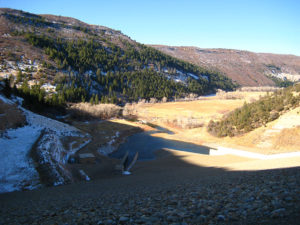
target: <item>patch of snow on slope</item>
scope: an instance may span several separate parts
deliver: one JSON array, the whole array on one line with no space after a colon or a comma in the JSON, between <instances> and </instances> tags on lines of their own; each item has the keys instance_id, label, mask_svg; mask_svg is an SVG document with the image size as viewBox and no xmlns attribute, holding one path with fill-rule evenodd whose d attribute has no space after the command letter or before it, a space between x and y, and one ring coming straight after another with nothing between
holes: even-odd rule
<instances>
[{"instance_id":1,"label":"patch of snow on slope","mask_svg":"<svg viewBox=\"0 0 300 225\"><path fill-rule=\"evenodd\" d=\"M86 141L77 147L75 148L73 148L73 145L77 142L74 142L70 143L69 147L70 151L69 150L67 158L69 158L69 156L75 153L79 150L86 146L87 144L91 142L91 139L90 139Z\"/></svg>"},{"instance_id":2,"label":"patch of snow on slope","mask_svg":"<svg viewBox=\"0 0 300 225\"><path fill-rule=\"evenodd\" d=\"M23 111L26 117L28 124L29 124L35 127L46 128L46 129L54 131L58 134L68 136L66 135L73 136L83 136L79 130L74 127L64 123L45 117L34 113L30 111L23 108L21 108Z\"/></svg>"},{"instance_id":3,"label":"patch of snow on slope","mask_svg":"<svg viewBox=\"0 0 300 225\"><path fill-rule=\"evenodd\" d=\"M191 73L187 73L187 75L197 80L199 80L199 77Z\"/></svg>"},{"instance_id":4,"label":"patch of snow on slope","mask_svg":"<svg viewBox=\"0 0 300 225\"><path fill-rule=\"evenodd\" d=\"M108 144L105 145L101 147L97 150L98 152L99 153L106 156L113 152L117 149L117 147L112 145L108 143Z\"/></svg>"},{"instance_id":5,"label":"patch of snow on slope","mask_svg":"<svg viewBox=\"0 0 300 225\"><path fill-rule=\"evenodd\" d=\"M70 177L68 172L64 166L69 156L74 153L90 141L89 139L76 148L69 150L65 150L60 140L63 136L88 137L90 136L88 134L84 134L74 127L52 119L36 114L21 107L19 107L25 114L28 125L21 128L6 131L5 137L0 138L0 192L8 192L25 189L33 189L39 186L39 175L36 169L33 161L29 155L31 148L36 142L42 131L44 131L43 135L37 146L37 150L39 158L39 166L41 166L43 161L45 165L49 165L47 173L52 177L53 185L63 184ZM0 95L0 99L7 104L14 104L14 102ZM20 98L16 100L20 102Z\"/></svg>"},{"instance_id":6,"label":"patch of snow on slope","mask_svg":"<svg viewBox=\"0 0 300 225\"><path fill-rule=\"evenodd\" d=\"M8 130L5 138L0 138L0 179L0 193L14 191L22 189L33 189L39 186L39 175L36 170L33 161L29 156L30 150L40 134L41 130L30 126L27 126L16 129Z\"/></svg>"},{"instance_id":7,"label":"patch of snow on slope","mask_svg":"<svg viewBox=\"0 0 300 225\"><path fill-rule=\"evenodd\" d=\"M13 104L15 103L9 99L5 98L4 96L0 95L0 101L1 99L4 103L12 105Z\"/></svg>"},{"instance_id":8,"label":"patch of snow on slope","mask_svg":"<svg viewBox=\"0 0 300 225\"><path fill-rule=\"evenodd\" d=\"M176 70L176 75L173 75L172 78L175 82L179 82L186 83L186 79L187 79L186 75L182 72L178 70Z\"/></svg>"},{"instance_id":9,"label":"patch of snow on slope","mask_svg":"<svg viewBox=\"0 0 300 225\"><path fill-rule=\"evenodd\" d=\"M42 137L39 141L35 152L37 161L40 169L44 172L43 176L47 177L47 185L53 185L55 186L63 184L71 180L71 174L65 169L64 165L67 160L68 152L64 148L62 144L58 135L53 131L45 131Z\"/></svg>"},{"instance_id":10,"label":"patch of snow on slope","mask_svg":"<svg viewBox=\"0 0 300 225\"><path fill-rule=\"evenodd\" d=\"M79 170L80 174L86 181L90 181L90 179L88 175L82 170Z\"/></svg>"},{"instance_id":11,"label":"patch of snow on slope","mask_svg":"<svg viewBox=\"0 0 300 225\"><path fill-rule=\"evenodd\" d=\"M102 146L97 150L99 153L103 155L107 155L113 152L117 149L117 145L116 147L114 144L116 141L116 137L117 139L120 135L120 133L118 130L115 135L111 137L111 140L110 141L105 144L107 145Z\"/></svg>"}]
</instances>

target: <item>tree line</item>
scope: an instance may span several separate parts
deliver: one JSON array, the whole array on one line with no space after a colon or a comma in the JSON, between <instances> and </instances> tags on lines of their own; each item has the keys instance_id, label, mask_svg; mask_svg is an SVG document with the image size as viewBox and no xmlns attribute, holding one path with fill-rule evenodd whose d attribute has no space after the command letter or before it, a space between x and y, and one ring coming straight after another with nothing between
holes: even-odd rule
<instances>
[{"instance_id":1,"label":"tree line","mask_svg":"<svg viewBox=\"0 0 300 225\"><path fill-rule=\"evenodd\" d=\"M242 107L235 110L228 115L223 119L219 121L215 121L211 120L208 125L208 130L210 133L219 137L232 136L243 134L262 126L264 126L268 123L276 119L283 113L295 107L299 106L300 100L300 84L296 84L296 85L277 91L272 94L268 94L257 101L252 103L245 103Z\"/></svg>"}]
</instances>

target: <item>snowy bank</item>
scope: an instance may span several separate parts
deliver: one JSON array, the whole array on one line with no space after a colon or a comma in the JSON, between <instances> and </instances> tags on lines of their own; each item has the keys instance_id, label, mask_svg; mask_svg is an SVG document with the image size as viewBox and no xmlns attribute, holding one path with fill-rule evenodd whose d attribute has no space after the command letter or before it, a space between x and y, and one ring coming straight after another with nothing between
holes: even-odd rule
<instances>
[{"instance_id":1,"label":"snowy bank","mask_svg":"<svg viewBox=\"0 0 300 225\"><path fill-rule=\"evenodd\" d=\"M17 190L28 189L33 189L39 186L40 182L39 179L39 175L36 170L34 164L33 160L30 158L29 153L33 145L38 138L40 134L41 130L30 126L27 126L16 129L8 130L4 138L0 138L0 180L0 193L5 192L9 192Z\"/></svg>"},{"instance_id":2,"label":"snowy bank","mask_svg":"<svg viewBox=\"0 0 300 225\"><path fill-rule=\"evenodd\" d=\"M39 115L34 113L19 106L26 117L27 125L20 128L7 130L4 135L0 139L0 193L26 189L33 189L40 186L40 180L44 181L45 177L49 176L43 184L55 185L64 184L72 179L71 175L67 170L65 166L70 155L74 153L87 144L90 140L90 136L81 132L76 128L67 124ZM65 137L76 137L76 139L69 148L65 149L61 141ZM0 99L7 104L14 104L14 102L0 95ZM29 156L34 155L34 160ZM77 143L76 147L72 147Z\"/></svg>"}]
</instances>

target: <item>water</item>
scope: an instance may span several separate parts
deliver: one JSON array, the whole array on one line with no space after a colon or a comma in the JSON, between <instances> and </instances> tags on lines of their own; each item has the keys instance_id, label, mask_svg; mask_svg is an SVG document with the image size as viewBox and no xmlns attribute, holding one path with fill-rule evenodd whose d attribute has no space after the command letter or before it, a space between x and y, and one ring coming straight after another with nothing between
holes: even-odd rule
<instances>
[{"instance_id":1,"label":"water","mask_svg":"<svg viewBox=\"0 0 300 225\"><path fill-rule=\"evenodd\" d=\"M156 131L151 131L135 134L127 138L127 140L125 143L121 144L117 151L114 152L109 155L111 157L120 159L124 156L127 151L129 152L129 160L133 160L132 159L137 151L139 153L138 161L152 160L155 159L154 151L164 148L172 149L174 150L190 152L209 155L209 148L207 147L186 142L165 139L163 138L151 136L151 134L156 133L164 133L173 134L172 132L166 129L158 126Z\"/></svg>"}]
</instances>

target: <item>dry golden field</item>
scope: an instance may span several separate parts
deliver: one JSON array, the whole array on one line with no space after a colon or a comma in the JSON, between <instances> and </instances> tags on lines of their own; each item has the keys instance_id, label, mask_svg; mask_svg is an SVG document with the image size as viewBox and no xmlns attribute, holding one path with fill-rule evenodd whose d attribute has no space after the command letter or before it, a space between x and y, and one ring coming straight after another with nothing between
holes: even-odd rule
<instances>
[{"instance_id":1,"label":"dry golden field","mask_svg":"<svg viewBox=\"0 0 300 225\"><path fill-rule=\"evenodd\" d=\"M257 149L257 151L267 153L279 153L289 151L300 151L300 106L280 116L277 120L276 120L269 123L264 127L259 128L242 136L238 137L232 138L232 142L235 144L252 148L253 149Z\"/></svg>"},{"instance_id":2,"label":"dry golden field","mask_svg":"<svg viewBox=\"0 0 300 225\"><path fill-rule=\"evenodd\" d=\"M204 97L197 101L177 102L158 103L152 104L136 104L136 114L138 118L148 121L156 123L163 123L171 125L172 124L176 127L186 128L180 125L186 123L196 123L200 125L194 127L200 127L205 125L212 119L214 120L219 119L231 111L237 108L242 106L246 102L251 102L257 100L261 96L265 95L267 92L240 92L235 92L225 93L224 95L209 97Z\"/></svg>"},{"instance_id":3,"label":"dry golden field","mask_svg":"<svg viewBox=\"0 0 300 225\"><path fill-rule=\"evenodd\" d=\"M215 147L221 146L234 148L244 150L258 152L266 154L280 153L288 151L296 151L300 150L300 108L297 108L283 115L279 118L263 127L259 128L244 135L233 137L218 138L211 135L207 132L206 127L208 123L211 119L216 120L221 118L231 111L241 106L246 102L251 102L266 94L266 92L235 92L230 95L240 97L236 99L229 99L218 96L204 98L201 100L185 102L175 102L148 104L141 104L137 105L136 113L138 118L164 127L174 132L174 134L160 133L155 135L170 139L185 141ZM183 123L196 123L196 126L191 129L187 129Z\"/></svg>"}]
</instances>

